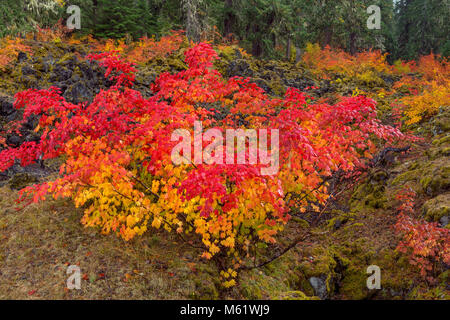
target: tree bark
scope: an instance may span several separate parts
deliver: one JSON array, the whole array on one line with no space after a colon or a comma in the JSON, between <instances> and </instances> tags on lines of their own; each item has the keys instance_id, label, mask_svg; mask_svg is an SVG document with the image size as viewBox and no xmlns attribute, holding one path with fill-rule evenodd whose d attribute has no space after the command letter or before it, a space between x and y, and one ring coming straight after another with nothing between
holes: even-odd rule
<instances>
[{"instance_id":1,"label":"tree bark","mask_svg":"<svg viewBox=\"0 0 450 320\"><path fill-rule=\"evenodd\" d=\"M226 36L230 35L233 31L233 27L235 23L235 16L233 12L232 13L233 7L233 0L225 0L226 14L225 13L224 24L224 35Z\"/></svg>"},{"instance_id":2,"label":"tree bark","mask_svg":"<svg viewBox=\"0 0 450 320\"><path fill-rule=\"evenodd\" d=\"M350 35L350 51L351 55L355 55L356 53L356 42L357 34L355 32L351 32Z\"/></svg>"},{"instance_id":3,"label":"tree bark","mask_svg":"<svg viewBox=\"0 0 450 320\"><path fill-rule=\"evenodd\" d=\"M289 61L291 56L291 48L292 44L291 42L291 38L289 35L287 41L286 55L286 59Z\"/></svg>"},{"instance_id":4,"label":"tree bark","mask_svg":"<svg viewBox=\"0 0 450 320\"><path fill-rule=\"evenodd\" d=\"M98 0L93 0L93 17L92 22L93 20L93 25L94 29L95 29L97 21L97 14L98 4Z\"/></svg>"}]
</instances>

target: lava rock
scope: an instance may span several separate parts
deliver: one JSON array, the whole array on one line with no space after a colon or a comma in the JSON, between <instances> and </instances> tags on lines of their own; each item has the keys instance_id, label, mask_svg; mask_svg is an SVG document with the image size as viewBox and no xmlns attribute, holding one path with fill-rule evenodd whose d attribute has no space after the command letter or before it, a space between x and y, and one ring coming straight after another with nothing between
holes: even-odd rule
<instances>
[{"instance_id":1,"label":"lava rock","mask_svg":"<svg viewBox=\"0 0 450 320\"><path fill-rule=\"evenodd\" d=\"M6 117L6 121L9 122L17 120L20 118L20 114L17 110L13 110L13 112L12 112Z\"/></svg>"},{"instance_id":2,"label":"lava rock","mask_svg":"<svg viewBox=\"0 0 450 320\"><path fill-rule=\"evenodd\" d=\"M56 65L50 77L50 82L66 81L72 77L72 72L70 69L64 68L64 67L60 65Z\"/></svg>"},{"instance_id":3,"label":"lava rock","mask_svg":"<svg viewBox=\"0 0 450 320\"><path fill-rule=\"evenodd\" d=\"M28 185L33 184L38 182L37 178L27 173L19 173L15 175L14 175L9 184L12 190L20 190L27 186Z\"/></svg>"},{"instance_id":4,"label":"lava rock","mask_svg":"<svg viewBox=\"0 0 450 320\"><path fill-rule=\"evenodd\" d=\"M15 110L12 103L6 100L4 99L6 98L0 98L0 116L7 116L13 113Z\"/></svg>"},{"instance_id":5,"label":"lava rock","mask_svg":"<svg viewBox=\"0 0 450 320\"><path fill-rule=\"evenodd\" d=\"M26 53L24 52L19 52L17 60L19 63L23 62L29 59L28 58L28 57Z\"/></svg>"},{"instance_id":6,"label":"lava rock","mask_svg":"<svg viewBox=\"0 0 450 320\"><path fill-rule=\"evenodd\" d=\"M313 289L316 296L323 300L328 298L328 295L327 288L325 280L322 279L317 277L312 277L308 280L311 285Z\"/></svg>"},{"instance_id":7,"label":"lava rock","mask_svg":"<svg viewBox=\"0 0 450 320\"><path fill-rule=\"evenodd\" d=\"M6 139L6 143L10 146L17 147L21 145L22 140L19 136L15 135L11 135Z\"/></svg>"},{"instance_id":8,"label":"lava rock","mask_svg":"<svg viewBox=\"0 0 450 320\"><path fill-rule=\"evenodd\" d=\"M24 75L35 75L36 73L36 71L31 67L27 65L26 65L22 67L21 72Z\"/></svg>"},{"instance_id":9,"label":"lava rock","mask_svg":"<svg viewBox=\"0 0 450 320\"><path fill-rule=\"evenodd\" d=\"M73 85L67 89L64 93L64 97L66 100L71 102L75 104L82 102L91 100L93 96L91 91L88 89L86 85L80 82L78 82Z\"/></svg>"},{"instance_id":10,"label":"lava rock","mask_svg":"<svg viewBox=\"0 0 450 320\"><path fill-rule=\"evenodd\" d=\"M446 227L449 224L450 220L450 216L445 216L441 217L439 221L442 227Z\"/></svg>"},{"instance_id":11,"label":"lava rock","mask_svg":"<svg viewBox=\"0 0 450 320\"><path fill-rule=\"evenodd\" d=\"M253 77L254 73L250 66L248 62L242 59L238 59L231 62L228 67L227 74L230 77L236 76L249 77Z\"/></svg>"}]
</instances>

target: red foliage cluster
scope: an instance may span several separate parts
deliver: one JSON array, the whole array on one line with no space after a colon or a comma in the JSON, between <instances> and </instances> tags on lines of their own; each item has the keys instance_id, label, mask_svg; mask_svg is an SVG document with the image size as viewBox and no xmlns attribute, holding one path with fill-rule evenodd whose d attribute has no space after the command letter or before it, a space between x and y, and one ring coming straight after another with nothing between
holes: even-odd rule
<instances>
[{"instance_id":1,"label":"red foliage cluster","mask_svg":"<svg viewBox=\"0 0 450 320\"><path fill-rule=\"evenodd\" d=\"M132 86L135 80L135 74L136 70L133 63L123 62L119 57L117 52L106 52L104 53L87 55L87 59L91 61L95 60L98 61L101 66L106 68L105 77L112 81L115 81L117 87L125 86L128 87ZM114 72L116 74L111 74Z\"/></svg>"},{"instance_id":2,"label":"red foliage cluster","mask_svg":"<svg viewBox=\"0 0 450 320\"><path fill-rule=\"evenodd\" d=\"M399 251L409 255L411 264L416 265L420 270L421 275L425 277L430 281L434 280L432 276L436 263L443 262L450 266L450 230L438 227L438 223L431 223L424 221L417 220L410 216L414 211L414 202L415 192L408 188L402 190L397 194L396 198L402 202L398 209L400 213L395 228L396 232L401 235L402 238L397 247Z\"/></svg>"},{"instance_id":3,"label":"red foliage cluster","mask_svg":"<svg viewBox=\"0 0 450 320\"><path fill-rule=\"evenodd\" d=\"M142 37L138 42L133 44L133 46L126 55L126 60L136 63L144 63L151 60L155 58L162 58L178 50L181 46L185 38L182 31L172 31L170 35L162 37L157 42L155 38Z\"/></svg>"}]
</instances>

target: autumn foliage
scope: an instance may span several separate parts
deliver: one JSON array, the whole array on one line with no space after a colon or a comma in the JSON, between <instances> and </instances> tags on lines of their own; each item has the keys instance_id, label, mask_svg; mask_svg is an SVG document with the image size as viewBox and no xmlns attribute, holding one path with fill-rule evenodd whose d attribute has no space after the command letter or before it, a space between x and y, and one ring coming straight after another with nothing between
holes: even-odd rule
<instances>
[{"instance_id":1,"label":"autumn foliage","mask_svg":"<svg viewBox=\"0 0 450 320\"><path fill-rule=\"evenodd\" d=\"M404 105L403 109L406 120L406 124L414 124L419 122L423 119L437 113L440 107L446 106L450 105L450 66L446 58L431 54L426 56L422 56L417 64L411 64L408 69L409 73L403 75L401 79L394 84L394 89L399 90L407 91L407 94L399 101ZM412 76L410 72L414 72Z\"/></svg>"},{"instance_id":2,"label":"autumn foliage","mask_svg":"<svg viewBox=\"0 0 450 320\"><path fill-rule=\"evenodd\" d=\"M163 228L204 251L202 256L207 259L217 258L232 268L224 272L225 287L235 285L236 270L246 263L246 258L253 257L256 243L275 244L277 235L289 221L292 207L299 208L301 212L318 209L328 199L327 178L337 171L350 172L362 166L376 150L374 141L392 143L404 136L397 129L381 124L376 115L376 101L363 96L345 97L335 105L318 103L299 90L290 88L282 99L270 98L255 84L248 79L237 77L226 79L212 66L218 55L209 44L202 43L185 51L187 69L176 74L162 73L152 87L155 96L147 99L133 88L135 68L132 63L121 60L116 53L103 53L91 55L89 59L98 61L106 70L106 76L115 82L114 86L99 93L91 103L73 104L64 100L59 89L54 87L47 90L32 89L16 94L15 108L23 109L25 119L33 115L39 116L40 142L26 142L17 148L10 148L0 152L0 172L12 166L17 158L25 166L40 158L47 159L60 157L64 160L57 179L21 190L20 201L28 203L44 200L47 196L71 198L77 207L84 207L83 224L88 227L97 227L105 234L115 232L127 241L152 229ZM185 128L192 133L195 121L202 121L204 128L278 129L280 142L278 150L280 161L279 172L270 176L261 175L261 164L195 164L173 165L170 154L176 144L170 138L175 129Z\"/></svg>"},{"instance_id":3,"label":"autumn foliage","mask_svg":"<svg viewBox=\"0 0 450 320\"><path fill-rule=\"evenodd\" d=\"M396 197L402 203L398 209L399 211L398 220L395 226L395 231L402 237L396 249L408 255L410 263L418 267L422 276L427 278L428 280L433 281L433 273L437 264L442 262L450 265L450 230L438 227L438 223L432 223L418 220L411 216L414 211L414 204L415 192L408 188L405 188L398 193Z\"/></svg>"},{"instance_id":4,"label":"autumn foliage","mask_svg":"<svg viewBox=\"0 0 450 320\"><path fill-rule=\"evenodd\" d=\"M4 70L4 68L15 60L20 52L25 52L30 53L31 51L30 47L24 44L22 40L18 38L7 37L0 40L0 71Z\"/></svg>"},{"instance_id":5,"label":"autumn foliage","mask_svg":"<svg viewBox=\"0 0 450 320\"><path fill-rule=\"evenodd\" d=\"M450 105L450 68L447 58L432 54L423 56L417 61L397 61L391 66L386 59L387 55L375 50L358 53L353 56L343 50L335 49L328 47L322 48L317 44L308 44L302 59L304 64L317 76L326 79L337 79L337 82L348 81L356 79L365 84L378 84L382 82L378 75L395 76L401 78L394 83L393 90L390 94L400 94L399 100L404 123L410 125L418 123L422 120L437 113L440 107Z\"/></svg>"},{"instance_id":6,"label":"autumn foliage","mask_svg":"<svg viewBox=\"0 0 450 320\"><path fill-rule=\"evenodd\" d=\"M322 78L329 79L335 74L339 74L349 78L355 77L366 73L375 72L382 72L389 73L391 68L386 59L387 54L383 54L377 50L358 53L354 56L342 50L332 48L328 46L322 49L318 44L313 44L309 43L306 48L302 60L316 75L320 75Z\"/></svg>"},{"instance_id":7,"label":"autumn foliage","mask_svg":"<svg viewBox=\"0 0 450 320\"><path fill-rule=\"evenodd\" d=\"M143 37L137 41L128 43L125 39L113 40L115 39L101 40L97 40L88 35L87 40L88 44L92 47L92 51L105 52L117 52L126 61L138 64L144 64L157 58L164 58L176 51L179 50L185 40L185 38L182 31L171 31L171 33L158 39L154 37Z\"/></svg>"},{"instance_id":8,"label":"autumn foliage","mask_svg":"<svg viewBox=\"0 0 450 320\"><path fill-rule=\"evenodd\" d=\"M158 40L153 37L144 37L140 39L135 43L133 45L131 49L127 54L126 57L128 61L139 64L152 60L156 58L163 58L178 50L182 44L185 39L182 31L172 31L170 35L162 37Z\"/></svg>"}]
</instances>

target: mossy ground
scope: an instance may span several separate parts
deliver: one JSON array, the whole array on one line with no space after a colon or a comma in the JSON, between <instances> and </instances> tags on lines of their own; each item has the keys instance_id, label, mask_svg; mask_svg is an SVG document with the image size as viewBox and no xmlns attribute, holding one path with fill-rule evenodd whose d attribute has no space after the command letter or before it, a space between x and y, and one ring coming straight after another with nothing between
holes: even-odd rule
<instances>
[{"instance_id":1,"label":"mossy ground","mask_svg":"<svg viewBox=\"0 0 450 320\"><path fill-rule=\"evenodd\" d=\"M115 236L104 236L91 229L84 228L80 223L80 212L69 203L64 201L48 201L42 204L31 206L21 211L16 210L17 206L14 201L18 195L8 187L2 187L0 193L0 299L193 299L218 299L219 293L215 267L198 260L189 246L184 246L164 234L155 233L130 242L125 242ZM65 290L68 277L66 272L69 265L79 265L82 275L81 290Z\"/></svg>"}]
</instances>

